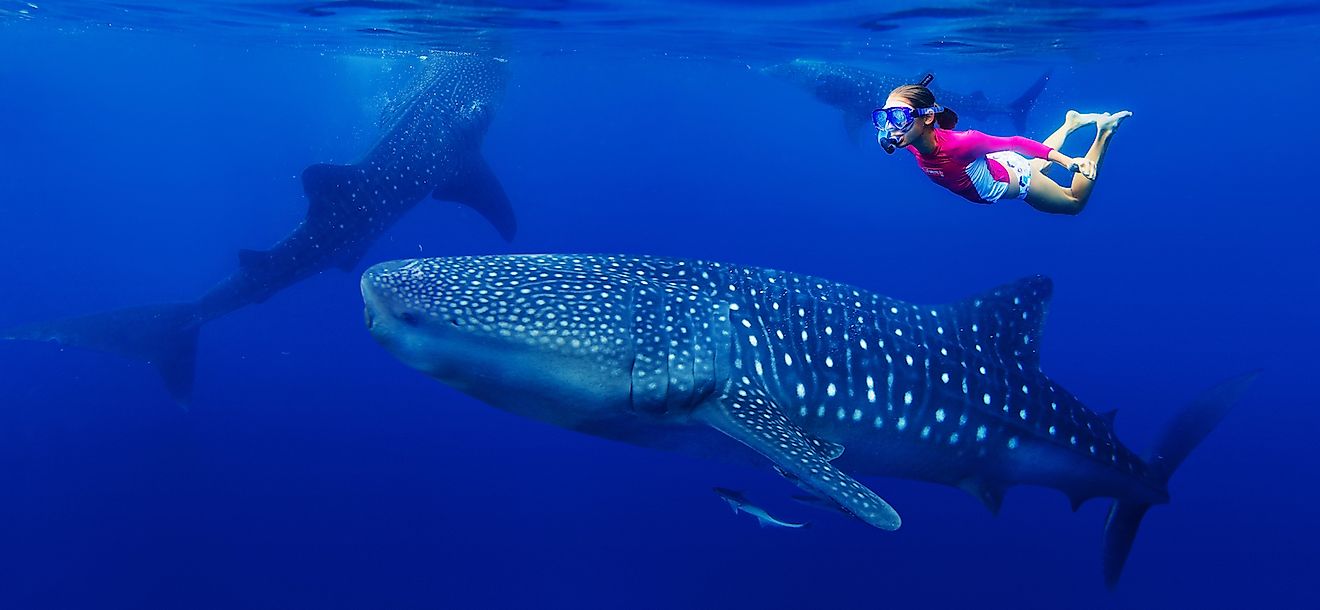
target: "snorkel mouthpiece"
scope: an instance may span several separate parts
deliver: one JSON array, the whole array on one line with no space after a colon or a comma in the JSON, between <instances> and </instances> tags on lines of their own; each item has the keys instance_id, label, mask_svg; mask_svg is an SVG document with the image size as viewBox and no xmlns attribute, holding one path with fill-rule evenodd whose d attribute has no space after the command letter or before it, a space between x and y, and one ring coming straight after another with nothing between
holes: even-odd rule
<instances>
[{"instance_id":1,"label":"snorkel mouthpiece","mask_svg":"<svg viewBox=\"0 0 1320 610\"><path fill-rule=\"evenodd\" d=\"M877 135L877 142L887 154L891 154L897 149L899 141L902 137L893 135L886 131L880 131Z\"/></svg>"}]
</instances>

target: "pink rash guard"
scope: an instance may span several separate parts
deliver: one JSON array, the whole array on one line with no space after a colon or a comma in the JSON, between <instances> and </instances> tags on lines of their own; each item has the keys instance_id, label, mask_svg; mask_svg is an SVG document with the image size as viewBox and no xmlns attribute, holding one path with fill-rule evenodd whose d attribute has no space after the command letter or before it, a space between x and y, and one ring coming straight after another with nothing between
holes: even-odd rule
<instances>
[{"instance_id":1,"label":"pink rash guard","mask_svg":"<svg viewBox=\"0 0 1320 610\"><path fill-rule=\"evenodd\" d=\"M992 136L974 130L958 131L935 129L934 133L936 148L931 155L923 155L914 147L908 147L916 158L918 165L932 181L975 203L994 203L979 192L974 181L973 175L984 176L987 170L992 180L1006 183L1010 181L1008 171L997 160L985 158L987 154L1002 151L1009 151L1033 158L1047 158L1052 149L1044 144L1019 136L1007 137Z\"/></svg>"}]
</instances>

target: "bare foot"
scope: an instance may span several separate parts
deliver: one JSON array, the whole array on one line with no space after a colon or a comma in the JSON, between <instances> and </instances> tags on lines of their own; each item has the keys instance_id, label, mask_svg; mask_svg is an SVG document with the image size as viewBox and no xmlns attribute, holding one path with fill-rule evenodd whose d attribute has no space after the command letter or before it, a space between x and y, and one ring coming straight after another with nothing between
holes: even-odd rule
<instances>
[{"instance_id":1,"label":"bare foot","mask_svg":"<svg viewBox=\"0 0 1320 610\"><path fill-rule=\"evenodd\" d=\"M1128 111L1121 111L1116 113L1107 115L1096 122L1098 132L1103 133L1111 133L1116 130L1123 119L1132 116L1132 112Z\"/></svg>"},{"instance_id":2,"label":"bare foot","mask_svg":"<svg viewBox=\"0 0 1320 610\"><path fill-rule=\"evenodd\" d=\"M1069 110L1066 114L1066 124L1070 130L1075 130L1083 126L1094 124L1110 115L1107 113L1080 113L1074 110Z\"/></svg>"}]
</instances>

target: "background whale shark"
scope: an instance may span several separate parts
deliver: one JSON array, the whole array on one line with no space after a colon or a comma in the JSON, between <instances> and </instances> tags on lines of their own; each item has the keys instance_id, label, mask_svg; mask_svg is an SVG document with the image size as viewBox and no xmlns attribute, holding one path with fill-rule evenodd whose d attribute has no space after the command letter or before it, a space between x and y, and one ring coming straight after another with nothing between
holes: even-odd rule
<instances>
[{"instance_id":1,"label":"background whale shark","mask_svg":"<svg viewBox=\"0 0 1320 610\"><path fill-rule=\"evenodd\" d=\"M480 146L506 85L507 67L504 60L463 54L436 54L426 61L411 86L383 110L382 137L359 162L349 165L318 164L307 167L301 176L308 207L304 220L286 237L266 251L240 250L238 269L194 302L143 306L17 327L0 332L0 338L16 340L46 340L125 355L156 364L172 397L185 403L193 385L197 334L202 324L247 305L261 302L282 289L329 268L352 270L377 238L415 205L429 197L466 204L486 218L507 241L516 233L516 219L503 189L481 155Z\"/></svg>"},{"instance_id":2,"label":"background whale shark","mask_svg":"<svg viewBox=\"0 0 1320 610\"><path fill-rule=\"evenodd\" d=\"M765 74L782 79L810 92L819 100L842 111L846 130L850 137L855 137L858 130L870 125L871 112L882 105L890 92L896 87L919 82L921 75L893 75L845 64L815 60L797 59L791 62L772 65L761 69ZM1025 133L1027 117L1049 80L1049 72L1040 76L1021 96L1008 103L992 101L981 91L963 94L942 87L938 78L929 86L940 104L956 111L959 115L980 120L996 116L1006 116L1012 123L1017 133Z\"/></svg>"},{"instance_id":3,"label":"background whale shark","mask_svg":"<svg viewBox=\"0 0 1320 610\"><path fill-rule=\"evenodd\" d=\"M376 339L407 364L496 407L581 432L647 446L742 460L760 459L813 495L875 527L892 531L900 526L899 513L853 475L896 476L963 488L997 512L1006 487L1028 483L1062 490L1076 507L1093 496L1115 498L1106 525L1104 556L1105 583L1115 586L1142 517L1150 506L1168 502L1168 478L1196 445L1214 428L1256 375L1245 375L1212 389L1186 407L1143 459L1114 435L1113 414L1096 414L1040 370L1038 347L1052 285L1045 277L1030 277L958 303L934 306L911 304L840 283L782 271L704 261L650 257L582 255L525 255L436 258L383 263L368 269L361 281L367 325Z\"/></svg>"}]
</instances>

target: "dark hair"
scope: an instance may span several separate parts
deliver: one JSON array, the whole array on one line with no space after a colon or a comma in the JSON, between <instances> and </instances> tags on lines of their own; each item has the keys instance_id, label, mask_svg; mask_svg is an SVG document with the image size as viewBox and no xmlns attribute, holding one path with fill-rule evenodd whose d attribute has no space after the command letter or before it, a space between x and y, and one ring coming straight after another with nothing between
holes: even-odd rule
<instances>
[{"instance_id":1,"label":"dark hair","mask_svg":"<svg viewBox=\"0 0 1320 610\"><path fill-rule=\"evenodd\" d=\"M901 99L909 104L914 108L927 108L937 105L934 95L927 87L920 85L903 85L893 90L890 95ZM946 108L940 112L935 114L937 125L944 129L953 129L958 121L958 115L951 109Z\"/></svg>"}]
</instances>

